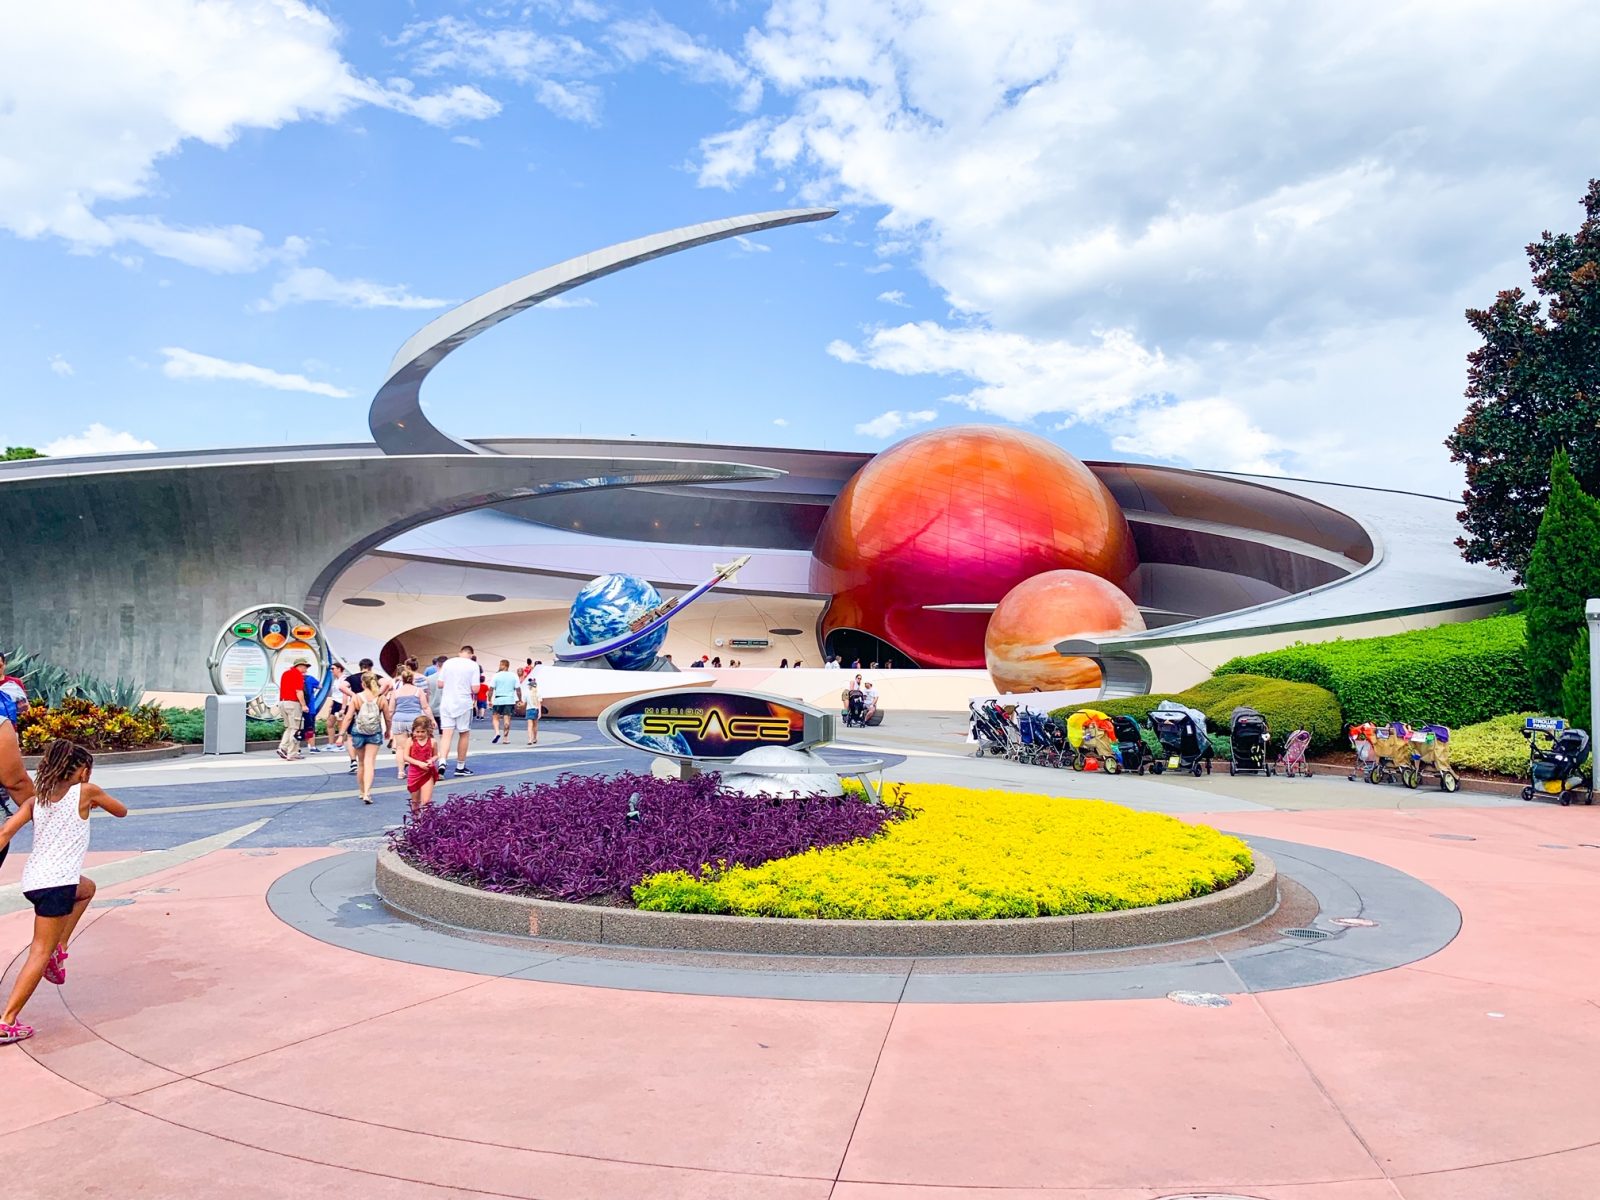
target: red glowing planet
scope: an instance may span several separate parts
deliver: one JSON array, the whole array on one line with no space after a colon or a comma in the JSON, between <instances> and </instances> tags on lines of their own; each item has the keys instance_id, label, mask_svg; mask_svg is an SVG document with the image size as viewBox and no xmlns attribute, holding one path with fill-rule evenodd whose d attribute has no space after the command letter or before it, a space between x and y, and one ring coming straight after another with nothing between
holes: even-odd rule
<instances>
[{"instance_id":1,"label":"red glowing planet","mask_svg":"<svg viewBox=\"0 0 1600 1200\"><path fill-rule=\"evenodd\" d=\"M994 426L960 426L912 436L869 461L840 491L817 534L811 571L812 590L832 596L821 625L825 642L836 631L857 630L882 640L920 667L982 668L988 609L1020 583L1043 572L1067 569L1087 572L1130 590L1137 561L1130 529L1111 493L1079 460L1046 439L1024 431Z\"/></svg>"}]
</instances>

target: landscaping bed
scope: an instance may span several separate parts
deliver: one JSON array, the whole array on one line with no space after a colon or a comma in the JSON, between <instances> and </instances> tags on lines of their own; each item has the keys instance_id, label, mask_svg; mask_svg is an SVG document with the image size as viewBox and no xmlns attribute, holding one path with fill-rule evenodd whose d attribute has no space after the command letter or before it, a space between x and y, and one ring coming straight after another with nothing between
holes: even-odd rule
<instances>
[{"instance_id":1,"label":"landscaping bed","mask_svg":"<svg viewBox=\"0 0 1600 1200\"><path fill-rule=\"evenodd\" d=\"M1246 844L1207 827L1107 803L928 785L907 786L882 806L853 791L842 798L796 796L779 800L724 793L714 774L685 782L624 774L607 779L567 776L549 783L450 798L392 835L398 860L428 875L490 893L679 913L854 921L947 921L1068 916L1157 907L1225 890L1250 875L1254 860Z\"/></svg>"}]
</instances>

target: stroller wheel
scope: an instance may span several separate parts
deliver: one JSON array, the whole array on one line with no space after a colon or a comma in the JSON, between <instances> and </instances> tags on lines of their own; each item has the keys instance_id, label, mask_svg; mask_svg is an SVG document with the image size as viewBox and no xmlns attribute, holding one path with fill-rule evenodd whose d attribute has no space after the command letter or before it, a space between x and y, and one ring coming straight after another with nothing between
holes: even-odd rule
<instances>
[{"instance_id":1,"label":"stroller wheel","mask_svg":"<svg viewBox=\"0 0 1600 1200\"><path fill-rule=\"evenodd\" d=\"M1451 793L1458 791L1460 784L1459 778L1452 772L1448 772L1441 773L1440 782L1440 787L1444 792Z\"/></svg>"},{"instance_id":2,"label":"stroller wheel","mask_svg":"<svg viewBox=\"0 0 1600 1200\"><path fill-rule=\"evenodd\" d=\"M1564 790L1560 793L1559 802L1561 806L1565 807L1571 805L1571 791Z\"/></svg>"},{"instance_id":3,"label":"stroller wheel","mask_svg":"<svg viewBox=\"0 0 1600 1200\"><path fill-rule=\"evenodd\" d=\"M1420 772L1414 767L1401 768L1400 775L1400 782L1408 789L1416 789L1420 781Z\"/></svg>"},{"instance_id":4,"label":"stroller wheel","mask_svg":"<svg viewBox=\"0 0 1600 1200\"><path fill-rule=\"evenodd\" d=\"M1229 770L1230 776L1236 776L1238 772L1236 764L1230 761L1229 766Z\"/></svg>"},{"instance_id":5,"label":"stroller wheel","mask_svg":"<svg viewBox=\"0 0 1600 1200\"><path fill-rule=\"evenodd\" d=\"M1534 791L1531 785L1523 787L1521 794L1522 801L1531 801L1534 795Z\"/></svg>"}]
</instances>

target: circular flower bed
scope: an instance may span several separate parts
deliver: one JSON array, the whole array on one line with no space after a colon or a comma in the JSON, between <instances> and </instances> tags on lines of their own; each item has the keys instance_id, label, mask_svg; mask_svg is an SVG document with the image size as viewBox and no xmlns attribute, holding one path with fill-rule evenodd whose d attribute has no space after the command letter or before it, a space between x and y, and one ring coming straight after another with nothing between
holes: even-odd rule
<instances>
[{"instance_id":1,"label":"circular flower bed","mask_svg":"<svg viewBox=\"0 0 1600 1200\"><path fill-rule=\"evenodd\" d=\"M394 835L393 846L401 858L424 872L487 891L573 901L630 901L632 888L648 877L673 871L700 872L709 864L758 864L809 850L869 838L905 816L902 808L873 805L857 793L838 798L798 796L777 800L722 791L716 774L682 782L626 773L608 777L568 775L553 782L454 797L428 808Z\"/></svg>"},{"instance_id":2,"label":"circular flower bed","mask_svg":"<svg viewBox=\"0 0 1600 1200\"><path fill-rule=\"evenodd\" d=\"M608 778L566 776L554 782L455 798L433 807L393 836L398 857L426 873L481 890L558 900L629 904L651 911L767 917L932 920L1063 916L1148 907L1206 895L1247 877L1254 863L1248 846L1211 828L1109 803L931 785L912 785L881 807L857 793L840 798L794 797L777 800L722 792L714 775L685 782L624 774Z\"/></svg>"},{"instance_id":3,"label":"circular flower bed","mask_svg":"<svg viewBox=\"0 0 1600 1200\"><path fill-rule=\"evenodd\" d=\"M647 910L798 918L940 920L1058 916L1146 907L1206 895L1248 876L1253 864L1249 846L1214 829L1110 803L932 785L911 785L902 795L912 818L887 825L880 837L801 853L762 864L673 871L648 877L632 890L637 906Z\"/></svg>"}]
</instances>

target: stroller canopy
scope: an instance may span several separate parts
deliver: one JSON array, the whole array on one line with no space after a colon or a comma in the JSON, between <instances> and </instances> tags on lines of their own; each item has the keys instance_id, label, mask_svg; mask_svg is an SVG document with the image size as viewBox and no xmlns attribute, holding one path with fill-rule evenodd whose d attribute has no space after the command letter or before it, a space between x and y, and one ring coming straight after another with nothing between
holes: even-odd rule
<instances>
[{"instance_id":1,"label":"stroller canopy","mask_svg":"<svg viewBox=\"0 0 1600 1200\"><path fill-rule=\"evenodd\" d=\"M1167 700L1160 703L1150 713L1150 717L1165 720L1182 720L1185 716L1192 720L1198 733L1203 736L1208 733L1207 720L1203 712L1174 701Z\"/></svg>"},{"instance_id":2,"label":"stroller canopy","mask_svg":"<svg viewBox=\"0 0 1600 1200\"><path fill-rule=\"evenodd\" d=\"M1240 706L1233 709L1230 719L1230 730L1250 732L1266 731L1268 727L1267 721L1259 711L1247 706Z\"/></svg>"}]
</instances>

